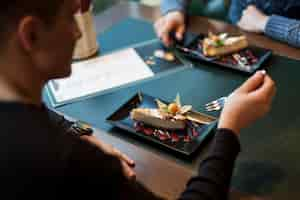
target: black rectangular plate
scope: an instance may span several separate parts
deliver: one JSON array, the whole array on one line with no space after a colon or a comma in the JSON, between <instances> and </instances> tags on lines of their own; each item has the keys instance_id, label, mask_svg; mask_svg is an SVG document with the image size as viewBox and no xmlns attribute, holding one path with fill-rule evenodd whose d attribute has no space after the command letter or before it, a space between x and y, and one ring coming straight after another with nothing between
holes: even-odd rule
<instances>
[{"instance_id":1,"label":"black rectangular plate","mask_svg":"<svg viewBox=\"0 0 300 200\"><path fill-rule=\"evenodd\" d=\"M203 55L201 51L197 48L199 41L199 40L203 40L206 36L203 34L199 34L198 37L194 37L194 41L189 43L188 46L183 46L181 44L177 44L176 46L180 53L184 56L191 59L203 62L206 62L211 63L215 65L232 69L247 73L252 74L259 69L266 60L272 55L272 51L267 49L257 47L253 46L250 46L244 50L240 51L242 52L246 52L244 51L250 50L255 57L256 57L258 61L254 64L249 67L250 68L241 67L240 65L236 64L232 64L221 62L220 59L214 58L210 58ZM198 55L187 53L181 50L182 47L184 47L199 52L199 55Z\"/></svg>"},{"instance_id":2,"label":"black rectangular plate","mask_svg":"<svg viewBox=\"0 0 300 200\"><path fill-rule=\"evenodd\" d=\"M212 118L212 123L205 125L201 125L196 129L200 136L192 137L191 142L184 142L182 139L178 142L172 142L170 139L165 141L160 140L159 138L153 135L147 135L141 132L137 132L134 126L134 121L130 117L130 113L132 109L137 108L157 108L156 102L154 97L142 93L138 93L132 97L129 101L124 104L118 109L110 116L106 120L113 125L124 130L134 135L138 138L143 139L147 142L149 142L154 145L158 145L163 148L170 151L178 153L184 156L191 156L201 145L206 138L214 133L213 129L216 127L217 121L214 117L209 116L203 114L204 117Z\"/></svg>"}]
</instances>

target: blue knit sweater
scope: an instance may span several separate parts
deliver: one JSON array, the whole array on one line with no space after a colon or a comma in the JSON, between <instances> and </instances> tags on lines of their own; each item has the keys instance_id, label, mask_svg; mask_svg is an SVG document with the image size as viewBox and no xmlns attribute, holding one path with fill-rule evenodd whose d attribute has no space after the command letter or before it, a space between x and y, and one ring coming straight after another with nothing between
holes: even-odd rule
<instances>
[{"instance_id":1,"label":"blue knit sweater","mask_svg":"<svg viewBox=\"0 0 300 200\"><path fill-rule=\"evenodd\" d=\"M268 21L264 31L266 35L274 39L285 42L293 46L300 47L300 0L232 0L229 12L229 18L232 23L235 24L238 22L241 17L243 10L249 5L254 5L264 13L270 17ZM188 6L191 0L162 0L161 7L162 13L165 14L168 12L175 10L180 10L186 12Z\"/></svg>"}]
</instances>

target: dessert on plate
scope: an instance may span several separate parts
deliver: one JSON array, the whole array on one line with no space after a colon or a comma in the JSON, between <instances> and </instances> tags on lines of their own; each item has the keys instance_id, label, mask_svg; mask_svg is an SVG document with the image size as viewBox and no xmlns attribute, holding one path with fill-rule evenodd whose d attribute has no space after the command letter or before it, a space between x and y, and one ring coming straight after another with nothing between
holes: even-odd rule
<instances>
[{"instance_id":1,"label":"dessert on plate","mask_svg":"<svg viewBox=\"0 0 300 200\"><path fill-rule=\"evenodd\" d=\"M156 99L157 108L136 108L131 111L130 116L134 121L141 122L145 124L156 128L160 128L168 130L176 130L185 129L189 121L201 124L210 124L214 119L199 113L192 111L192 105L182 105L180 101L180 97L181 96L177 95L175 101L169 104L164 103L160 100Z\"/></svg>"},{"instance_id":2,"label":"dessert on plate","mask_svg":"<svg viewBox=\"0 0 300 200\"><path fill-rule=\"evenodd\" d=\"M180 102L180 98L178 94L174 102L169 104L166 104L157 99L156 98L157 108L137 108L132 110L131 113L131 118L136 121L145 123L146 124L154 127L172 130L184 129L186 126L186 122L187 118L185 114L191 110L193 106L189 105L182 106Z\"/></svg>"},{"instance_id":3,"label":"dessert on plate","mask_svg":"<svg viewBox=\"0 0 300 200\"><path fill-rule=\"evenodd\" d=\"M222 33L218 35L209 32L208 37L207 37L203 40L202 45L202 50L204 55L209 57L222 56L234 53L239 51L248 47L248 42L246 37L244 36L230 36L229 37L227 33Z\"/></svg>"},{"instance_id":4,"label":"dessert on plate","mask_svg":"<svg viewBox=\"0 0 300 200\"><path fill-rule=\"evenodd\" d=\"M168 104L156 99L156 107L147 108L149 107L141 107L131 110L130 115L131 118L134 122L134 127L137 132L141 132L148 136L153 136L161 141L171 141L172 143L176 143L182 141L185 143L191 142L193 138L197 138L202 132L202 125L206 125L210 124L216 120L215 118L193 111L191 105L182 105L180 101L180 97L181 96L177 95L175 100Z\"/></svg>"}]
</instances>

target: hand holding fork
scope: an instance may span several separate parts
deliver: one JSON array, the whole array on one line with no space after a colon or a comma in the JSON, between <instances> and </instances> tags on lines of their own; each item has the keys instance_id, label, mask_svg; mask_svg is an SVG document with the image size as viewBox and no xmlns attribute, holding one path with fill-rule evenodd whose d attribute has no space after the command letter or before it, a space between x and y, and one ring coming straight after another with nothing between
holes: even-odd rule
<instances>
[{"instance_id":1,"label":"hand holding fork","mask_svg":"<svg viewBox=\"0 0 300 200\"><path fill-rule=\"evenodd\" d=\"M237 134L239 134L241 128L244 128L251 124L254 121L260 118L266 114L270 110L271 106L272 100L276 92L275 84L273 80L267 75L265 71L259 71L251 77L240 87L227 97L223 97L212 102L206 105L207 110L210 111L219 110L223 108L220 118L219 123L219 128L227 128L233 130Z\"/></svg>"}]
</instances>

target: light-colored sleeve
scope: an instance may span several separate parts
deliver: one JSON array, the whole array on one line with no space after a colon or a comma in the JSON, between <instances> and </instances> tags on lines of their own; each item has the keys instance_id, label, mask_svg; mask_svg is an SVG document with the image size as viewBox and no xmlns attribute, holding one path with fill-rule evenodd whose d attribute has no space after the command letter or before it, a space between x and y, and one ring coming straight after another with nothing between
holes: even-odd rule
<instances>
[{"instance_id":1,"label":"light-colored sleeve","mask_svg":"<svg viewBox=\"0 0 300 200\"><path fill-rule=\"evenodd\" d=\"M171 11L176 11L176 10L184 12L188 11L187 10L187 8L191 1L192 0L162 0L161 3L161 9L162 15L164 15Z\"/></svg>"}]
</instances>

